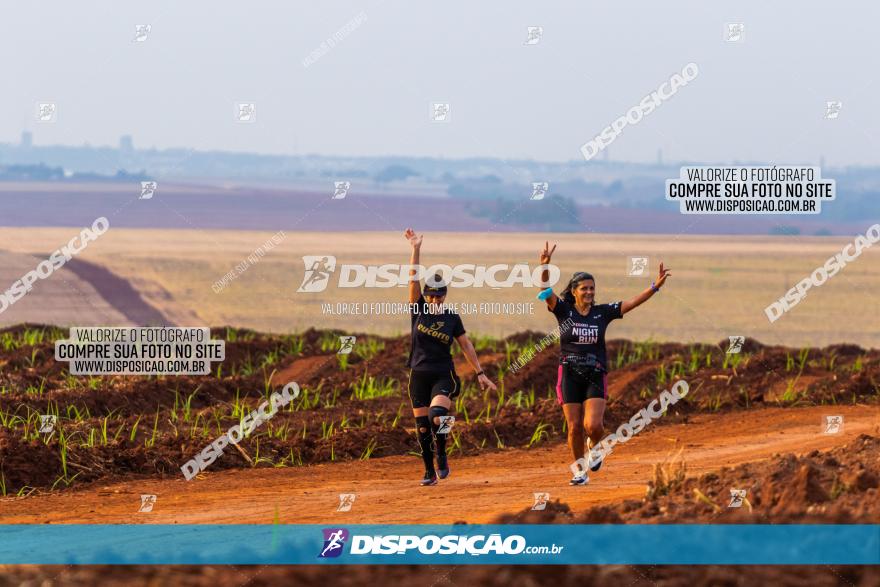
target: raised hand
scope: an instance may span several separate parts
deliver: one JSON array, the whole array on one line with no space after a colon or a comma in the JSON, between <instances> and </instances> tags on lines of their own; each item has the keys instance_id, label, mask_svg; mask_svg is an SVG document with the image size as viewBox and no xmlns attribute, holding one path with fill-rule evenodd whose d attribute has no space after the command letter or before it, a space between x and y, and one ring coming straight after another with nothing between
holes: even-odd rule
<instances>
[{"instance_id":1,"label":"raised hand","mask_svg":"<svg viewBox=\"0 0 880 587\"><path fill-rule=\"evenodd\" d=\"M666 280L668 276L671 276L671 269L665 268L663 262L660 262L659 269L659 273L658 278L655 285L658 288L662 287Z\"/></svg>"},{"instance_id":2,"label":"raised hand","mask_svg":"<svg viewBox=\"0 0 880 587\"><path fill-rule=\"evenodd\" d=\"M405 237L410 243L413 248L417 248L421 247L423 235L417 235L412 228L406 228L404 235Z\"/></svg>"},{"instance_id":3,"label":"raised hand","mask_svg":"<svg viewBox=\"0 0 880 587\"><path fill-rule=\"evenodd\" d=\"M551 260L552 255L558 245L554 244L552 249L549 248L549 242L545 240L545 246L543 250L540 255L540 265L549 264Z\"/></svg>"}]
</instances>

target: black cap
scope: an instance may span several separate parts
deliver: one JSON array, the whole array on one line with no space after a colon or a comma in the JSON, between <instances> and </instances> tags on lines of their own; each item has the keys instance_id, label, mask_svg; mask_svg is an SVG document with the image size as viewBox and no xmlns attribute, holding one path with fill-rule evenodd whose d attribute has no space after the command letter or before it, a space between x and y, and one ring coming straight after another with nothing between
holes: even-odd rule
<instances>
[{"instance_id":1,"label":"black cap","mask_svg":"<svg viewBox=\"0 0 880 587\"><path fill-rule=\"evenodd\" d=\"M423 295L428 296L445 296L447 293L447 287L440 274L436 274L431 278L426 281L423 290Z\"/></svg>"}]
</instances>

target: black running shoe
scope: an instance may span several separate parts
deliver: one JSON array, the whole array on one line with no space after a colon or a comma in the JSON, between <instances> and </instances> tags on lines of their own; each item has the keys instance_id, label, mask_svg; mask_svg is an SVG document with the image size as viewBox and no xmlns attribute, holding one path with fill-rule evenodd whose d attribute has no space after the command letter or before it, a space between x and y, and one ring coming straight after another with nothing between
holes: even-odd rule
<instances>
[{"instance_id":1,"label":"black running shoe","mask_svg":"<svg viewBox=\"0 0 880 587\"><path fill-rule=\"evenodd\" d=\"M450 471L448 463L447 455L443 454L443 455L437 454L437 460L438 474L440 479L444 479L449 476Z\"/></svg>"},{"instance_id":2,"label":"black running shoe","mask_svg":"<svg viewBox=\"0 0 880 587\"><path fill-rule=\"evenodd\" d=\"M426 471L424 477L420 483L423 486L429 486L436 485L438 481L436 472L432 471Z\"/></svg>"}]
</instances>

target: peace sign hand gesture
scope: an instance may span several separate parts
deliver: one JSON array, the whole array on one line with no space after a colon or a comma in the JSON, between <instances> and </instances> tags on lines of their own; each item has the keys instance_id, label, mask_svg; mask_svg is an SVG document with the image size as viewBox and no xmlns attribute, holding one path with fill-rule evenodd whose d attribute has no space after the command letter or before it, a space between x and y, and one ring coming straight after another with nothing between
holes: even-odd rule
<instances>
[{"instance_id":1,"label":"peace sign hand gesture","mask_svg":"<svg viewBox=\"0 0 880 587\"><path fill-rule=\"evenodd\" d=\"M663 263L661 260L659 267L659 273L658 278L655 285L658 289L663 286L668 276L671 276L671 269L665 268Z\"/></svg>"},{"instance_id":2,"label":"peace sign hand gesture","mask_svg":"<svg viewBox=\"0 0 880 587\"><path fill-rule=\"evenodd\" d=\"M548 241L545 241L545 246L540 255L540 264L542 265L549 264L551 260L552 255L558 245L554 244L552 249L550 249Z\"/></svg>"}]
</instances>

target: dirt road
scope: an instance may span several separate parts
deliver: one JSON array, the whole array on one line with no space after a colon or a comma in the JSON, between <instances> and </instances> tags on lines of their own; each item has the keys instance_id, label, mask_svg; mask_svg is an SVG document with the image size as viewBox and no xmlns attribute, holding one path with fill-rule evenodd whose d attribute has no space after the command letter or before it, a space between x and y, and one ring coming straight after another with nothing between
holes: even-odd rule
<instances>
[{"instance_id":1,"label":"dirt road","mask_svg":"<svg viewBox=\"0 0 880 587\"><path fill-rule=\"evenodd\" d=\"M803 453L840 446L861 433L880 434L880 406L823 406L804 408L771 408L692 417L689 423L650 427L627 443L620 445L586 487L568 487L570 457L563 445L526 450L512 449L479 456L451 459L452 475L435 487L420 488L421 464L414 455L306 467L206 473L189 483L182 479L130 481L20 499L0 499L0 523L271 523L277 519L281 523L421 523L486 522L503 512L516 512L533 504L533 492L548 492L578 511L593 505L643 497L654 464L682 446L689 475L767 458L776 453ZM844 431L831 435L822 434L821 425L827 415L844 415ZM340 493L355 493L357 498L349 512L336 512ZM158 496L152 512L138 513L142 493Z\"/></svg>"}]
</instances>

